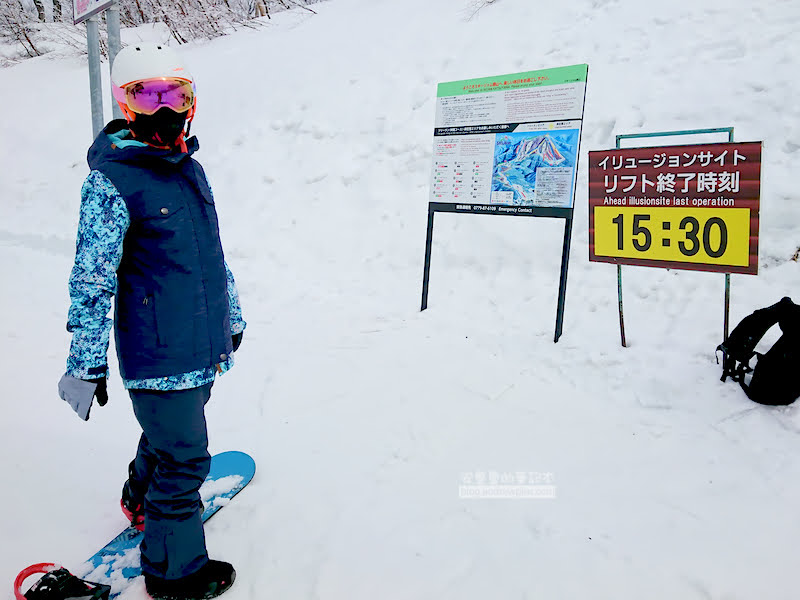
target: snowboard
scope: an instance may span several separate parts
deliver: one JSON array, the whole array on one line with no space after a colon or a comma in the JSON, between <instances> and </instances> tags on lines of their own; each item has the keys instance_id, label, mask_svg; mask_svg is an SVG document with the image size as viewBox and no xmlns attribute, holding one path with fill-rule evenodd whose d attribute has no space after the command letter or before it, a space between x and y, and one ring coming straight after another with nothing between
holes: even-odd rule
<instances>
[{"instance_id":1,"label":"snowboard","mask_svg":"<svg viewBox=\"0 0 800 600\"><path fill-rule=\"evenodd\" d=\"M144 533L133 527L128 527L74 571L75 575L82 579L111 586L110 600L114 598L126 590L136 577L141 576L140 555L139 547ZM210 471L200 490L204 508L202 515L203 523L212 517L252 480L256 467L254 460L248 454L237 451L229 451L212 456Z\"/></svg>"}]
</instances>

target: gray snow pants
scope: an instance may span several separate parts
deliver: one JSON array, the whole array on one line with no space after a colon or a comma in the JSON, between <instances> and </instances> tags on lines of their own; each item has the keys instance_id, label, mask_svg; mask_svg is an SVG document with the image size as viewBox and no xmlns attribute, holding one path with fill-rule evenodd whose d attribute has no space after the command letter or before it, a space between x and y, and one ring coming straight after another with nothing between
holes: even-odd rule
<instances>
[{"instance_id":1,"label":"gray snow pants","mask_svg":"<svg viewBox=\"0 0 800 600\"><path fill-rule=\"evenodd\" d=\"M165 579L177 579L194 573L206 564L208 560L201 516L202 508L199 489L210 469L210 462L204 406L208 402L213 382L197 388L171 391L129 390L135 415L143 430L129 481L130 489L144 495L145 526L144 539L141 545L141 563L143 572Z\"/></svg>"}]
</instances>

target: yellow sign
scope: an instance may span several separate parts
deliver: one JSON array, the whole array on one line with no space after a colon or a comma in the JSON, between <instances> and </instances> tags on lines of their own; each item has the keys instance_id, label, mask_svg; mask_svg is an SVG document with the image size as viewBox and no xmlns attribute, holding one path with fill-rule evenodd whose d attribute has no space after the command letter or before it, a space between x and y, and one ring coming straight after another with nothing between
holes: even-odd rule
<instances>
[{"instance_id":1,"label":"yellow sign","mask_svg":"<svg viewBox=\"0 0 800 600\"><path fill-rule=\"evenodd\" d=\"M750 253L750 218L751 212L749 208L728 208L717 210L711 208L671 207L667 208L626 206L594 206L594 254L599 257L630 258L674 262L697 263L726 266L747 267Z\"/></svg>"}]
</instances>

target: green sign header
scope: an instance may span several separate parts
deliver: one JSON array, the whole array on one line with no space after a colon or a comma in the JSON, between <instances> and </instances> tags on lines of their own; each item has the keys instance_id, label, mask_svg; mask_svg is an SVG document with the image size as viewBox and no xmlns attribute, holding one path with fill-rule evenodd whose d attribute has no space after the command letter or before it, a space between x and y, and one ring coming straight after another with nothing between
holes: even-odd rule
<instances>
[{"instance_id":1,"label":"green sign header","mask_svg":"<svg viewBox=\"0 0 800 600\"><path fill-rule=\"evenodd\" d=\"M438 84L437 97L445 97L529 88L566 84L587 81L588 64L579 64L570 66L482 78L442 83Z\"/></svg>"}]
</instances>

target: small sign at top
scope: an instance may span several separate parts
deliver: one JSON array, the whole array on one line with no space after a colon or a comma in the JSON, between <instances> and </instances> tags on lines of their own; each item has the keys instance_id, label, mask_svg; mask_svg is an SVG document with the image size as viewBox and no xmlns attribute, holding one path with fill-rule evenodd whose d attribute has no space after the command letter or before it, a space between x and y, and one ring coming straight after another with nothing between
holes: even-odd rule
<instances>
[{"instance_id":1,"label":"small sign at top","mask_svg":"<svg viewBox=\"0 0 800 600\"><path fill-rule=\"evenodd\" d=\"M105 10L115 3L115 0L74 0L73 5L73 20L74 24L78 24Z\"/></svg>"}]
</instances>

